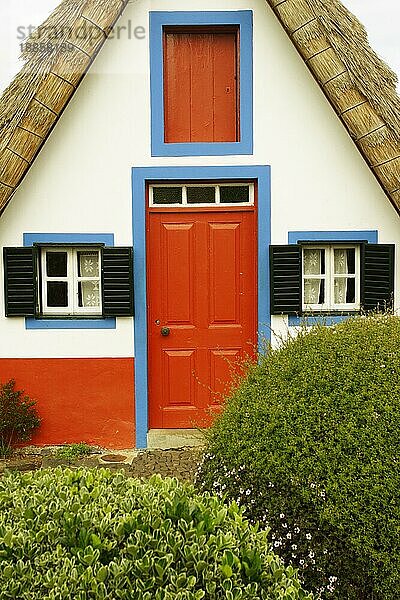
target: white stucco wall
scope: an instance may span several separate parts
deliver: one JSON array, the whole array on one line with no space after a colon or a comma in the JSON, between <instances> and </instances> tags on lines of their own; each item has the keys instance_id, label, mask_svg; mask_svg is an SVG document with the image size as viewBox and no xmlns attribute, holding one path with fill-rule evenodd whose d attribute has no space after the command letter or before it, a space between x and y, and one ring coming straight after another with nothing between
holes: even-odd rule
<instances>
[{"instance_id":1,"label":"white stucco wall","mask_svg":"<svg viewBox=\"0 0 400 600\"><path fill-rule=\"evenodd\" d=\"M21 246L23 232L114 233L116 245L132 245L131 166L218 165L270 164L272 169L272 243L287 243L288 230L342 230L379 229L379 242L397 243L397 282L399 278L399 257L400 229L397 215L270 9L264 0L191 0L190 7L185 0L171 0L167 6L164 0L137 0L128 6L118 25L143 26L146 30L145 39L129 39L122 33L121 38L107 41L91 70L84 80L0 221L1 246ZM152 158L150 154L150 99L148 11L167 10L254 10L254 154L250 156ZM26 357L133 356L133 331L131 319L117 319L117 330L25 330L24 319L4 317L4 298L0 293L0 357ZM285 329L285 319L273 318L272 327L278 332ZM0 261L0 277L3 281L3 267Z\"/></svg>"}]
</instances>

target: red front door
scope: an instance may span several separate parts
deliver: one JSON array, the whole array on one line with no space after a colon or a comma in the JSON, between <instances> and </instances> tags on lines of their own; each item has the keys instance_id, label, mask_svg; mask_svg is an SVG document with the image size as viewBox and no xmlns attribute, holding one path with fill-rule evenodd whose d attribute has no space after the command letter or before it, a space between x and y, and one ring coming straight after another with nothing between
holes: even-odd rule
<instances>
[{"instance_id":1,"label":"red front door","mask_svg":"<svg viewBox=\"0 0 400 600\"><path fill-rule=\"evenodd\" d=\"M193 209L181 210L149 208L147 229L148 279L149 428L189 428L210 424L210 413L217 410L232 378L232 368L249 356L254 356L256 344L256 250L257 244L255 207L203 210Z\"/></svg>"}]
</instances>

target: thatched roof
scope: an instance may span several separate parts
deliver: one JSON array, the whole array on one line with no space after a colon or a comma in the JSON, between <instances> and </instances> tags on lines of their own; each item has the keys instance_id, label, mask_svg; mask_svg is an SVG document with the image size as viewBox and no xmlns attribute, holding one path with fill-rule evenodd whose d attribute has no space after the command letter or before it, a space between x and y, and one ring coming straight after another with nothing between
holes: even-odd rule
<instances>
[{"instance_id":1,"label":"thatched roof","mask_svg":"<svg viewBox=\"0 0 400 600\"><path fill-rule=\"evenodd\" d=\"M357 19L337 0L267 0L326 96L348 131L374 174L396 209L400 214L400 98L396 92L397 77L369 46L365 29Z\"/></svg>"},{"instance_id":2,"label":"thatched roof","mask_svg":"<svg viewBox=\"0 0 400 600\"><path fill-rule=\"evenodd\" d=\"M273 10L394 206L400 214L400 99L396 92L397 77L378 57L368 44L366 32L357 19L337 0L266 0ZM4 209L32 163L129 0L63 0L59 6L31 37L30 42L40 42L43 52L25 52L25 65L0 99L0 212ZM56 46L58 51L47 51Z\"/></svg>"}]
</instances>

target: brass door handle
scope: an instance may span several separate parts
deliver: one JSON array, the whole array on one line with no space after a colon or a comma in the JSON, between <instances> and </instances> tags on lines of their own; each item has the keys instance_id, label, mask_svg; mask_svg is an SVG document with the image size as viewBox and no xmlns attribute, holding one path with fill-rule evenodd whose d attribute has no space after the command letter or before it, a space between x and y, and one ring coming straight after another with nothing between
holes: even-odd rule
<instances>
[{"instance_id":1,"label":"brass door handle","mask_svg":"<svg viewBox=\"0 0 400 600\"><path fill-rule=\"evenodd\" d=\"M162 336L167 337L165 336L169 336L170 332L170 328L166 327L162 327L160 331Z\"/></svg>"}]
</instances>

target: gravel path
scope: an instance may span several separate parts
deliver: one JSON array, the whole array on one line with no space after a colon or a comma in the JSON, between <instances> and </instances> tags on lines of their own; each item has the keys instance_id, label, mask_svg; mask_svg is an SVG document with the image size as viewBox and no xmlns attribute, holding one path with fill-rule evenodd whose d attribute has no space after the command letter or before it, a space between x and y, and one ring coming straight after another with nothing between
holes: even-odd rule
<instances>
[{"instance_id":1,"label":"gravel path","mask_svg":"<svg viewBox=\"0 0 400 600\"><path fill-rule=\"evenodd\" d=\"M141 451L130 463L114 463L100 464L99 455L94 454L82 459L74 461L73 466L102 467L113 469L123 468L128 476L142 478L148 478L152 475L157 473L165 477L175 477L182 481L193 482L198 463L201 459L203 449L199 447L177 449ZM51 453L40 455L35 454L17 455L8 460L0 460L0 476L6 470L28 471L38 469L42 467L54 467L60 464L68 466L68 462L55 459Z\"/></svg>"}]
</instances>

